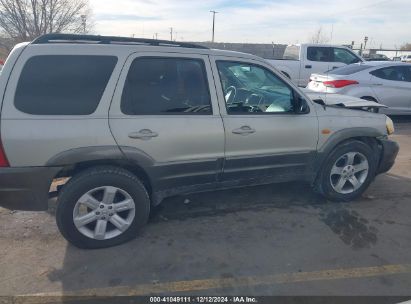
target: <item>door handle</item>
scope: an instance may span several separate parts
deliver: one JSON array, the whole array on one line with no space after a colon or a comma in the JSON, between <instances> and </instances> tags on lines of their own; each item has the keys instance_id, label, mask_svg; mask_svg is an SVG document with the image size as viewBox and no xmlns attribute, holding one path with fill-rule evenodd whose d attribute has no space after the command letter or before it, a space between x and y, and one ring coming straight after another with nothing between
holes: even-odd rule
<instances>
[{"instance_id":1,"label":"door handle","mask_svg":"<svg viewBox=\"0 0 411 304\"><path fill-rule=\"evenodd\" d=\"M312 65L305 65L306 70L307 69L311 69L312 67Z\"/></svg>"},{"instance_id":2,"label":"door handle","mask_svg":"<svg viewBox=\"0 0 411 304\"><path fill-rule=\"evenodd\" d=\"M149 129L143 129L137 132L133 132L129 133L128 137L134 139L138 139L147 140L158 136L158 133L154 132Z\"/></svg>"},{"instance_id":3,"label":"door handle","mask_svg":"<svg viewBox=\"0 0 411 304\"><path fill-rule=\"evenodd\" d=\"M338 66L333 66L333 70L334 69L338 68Z\"/></svg>"},{"instance_id":4,"label":"door handle","mask_svg":"<svg viewBox=\"0 0 411 304\"><path fill-rule=\"evenodd\" d=\"M251 134L256 132L256 130L250 127L245 125L246 126L243 126L237 129L235 129L231 132L234 134L245 135Z\"/></svg>"},{"instance_id":5,"label":"door handle","mask_svg":"<svg viewBox=\"0 0 411 304\"><path fill-rule=\"evenodd\" d=\"M372 85L377 86L382 86L384 84L380 83L375 83Z\"/></svg>"}]
</instances>

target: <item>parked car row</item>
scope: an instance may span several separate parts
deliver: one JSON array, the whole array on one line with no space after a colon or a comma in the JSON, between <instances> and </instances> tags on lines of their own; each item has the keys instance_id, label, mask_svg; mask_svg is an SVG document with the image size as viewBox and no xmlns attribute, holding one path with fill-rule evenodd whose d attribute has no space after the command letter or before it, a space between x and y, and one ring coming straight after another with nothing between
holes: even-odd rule
<instances>
[{"instance_id":1,"label":"parked car row","mask_svg":"<svg viewBox=\"0 0 411 304\"><path fill-rule=\"evenodd\" d=\"M383 54L371 54L367 56L364 56L363 54L363 58L367 61L390 61L391 59L387 56Z\"/></svg>"},{"instance_id":2,"label":"parked car row","mask_svg":"<svg viewBox=\"0 0 411 304\"><path fill-rule=\"evenodd\" d=\"M307 88L315 92L332 93L343 94L377 102L389 107L379 110L383 113L395 115L407 115L411 114L411 64L398 62L377 62L370 62L353 64L331 70L326 73L320 73L312 74Z\"/></svg>"}]
</instances>

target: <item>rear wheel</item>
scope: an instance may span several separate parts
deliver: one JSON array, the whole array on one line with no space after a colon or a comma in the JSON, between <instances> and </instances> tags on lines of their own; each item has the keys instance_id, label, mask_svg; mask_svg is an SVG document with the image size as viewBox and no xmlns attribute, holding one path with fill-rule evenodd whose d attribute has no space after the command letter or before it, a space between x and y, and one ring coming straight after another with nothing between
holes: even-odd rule
<instances>
[{"instance_id":1,"label":"rear wheel","mask_svg":"<svg viewBox=\"0 0 411 304\"><path fill-rule=\"evenodd\" d=\"M325 163L317 181L317 190L328 199L335 201L349 201L354 199L361 195L367 188L375 176L377 162L374 151L366 144L362 142L351 140L340 145L330 153Z\"/></svg>"},{"instance_id":2,"label":"rear wheel","mask_svg":"<svg viewBox=\"0 0 411 304\"><path fill-rule=\"evenodd\" d=\"M85 171L73 177L64 187L59 197L56 218L58 227L64 237L75 246L82 248L102 248L117 245L132 239L136 236L139 229L147 222L150 209L150 202L148 194L142 183L131 173L123 169L114 167L100 167Z\"/></svg>"}]
</instances>

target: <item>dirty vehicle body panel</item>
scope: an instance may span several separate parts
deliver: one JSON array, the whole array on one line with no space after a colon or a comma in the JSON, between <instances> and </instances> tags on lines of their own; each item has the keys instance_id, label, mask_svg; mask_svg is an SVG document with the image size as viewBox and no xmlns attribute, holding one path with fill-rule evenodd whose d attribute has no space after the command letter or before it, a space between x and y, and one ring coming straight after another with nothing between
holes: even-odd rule
<instances>
[{"instance_id":1,"label":"dirty vehicle body panel","mask_svg":"<svg viewBox=\"0 0 411 304\"><path fill-rule=\"evenodd\" d=\"M157 205L166 197L178 194L258 184L298 180L315 184L328 156L341 143L353 139L368 143L373 147L378 169L375 173L388 171L394 161L399 146L387 139L386 115L317 104L301 91L282 74L262 59L248 54L205 49L200 47L71 43L60 43L23 44L16 47L5 64L0 83L2 104L0 129L1 133L0 204L10 209L33 210L46 210L48 193L52 179L60 177L72 178L62 188L65 206L72 190L94 181L89 177L100 172L101 180L112 180L119 188L104 184L87 192L78 199L92 209L96 203L95 192L115 189L111 199L120 195L121 204L144 196L146 191L152 205ZM125 229L118 218L111 222L121 230L110 230L109 236ZM98 231L103 222L98 214L96 228L96 241L103 237ZM115 205L104 203L107 198L105 193L99 206L107 211ZM134 193L132 188L125 192L120 186L128 187L132 183L142 189ZM34 74L36 65L43 67L43 76ZM101 245L84 245L84 239L79 246L97 248ZM58 221L59 226L72 225L65 220ZM73 241L73 235L62 232L68 240ZM91 235L86 227L83 235Z\"/></svg>"}]
</instances>

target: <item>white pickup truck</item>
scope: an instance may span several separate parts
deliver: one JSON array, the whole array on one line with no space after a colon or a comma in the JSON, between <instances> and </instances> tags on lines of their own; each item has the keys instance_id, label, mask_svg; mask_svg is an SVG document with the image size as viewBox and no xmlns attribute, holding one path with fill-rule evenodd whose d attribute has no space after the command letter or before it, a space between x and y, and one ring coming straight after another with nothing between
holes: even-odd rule
<instances>
[{"instance_id":1,"label":"white pickup truck","mask_svg":"<svg viewBox=\"0 0 411 304\"><path fill-rule=\"evenodd\" d=\"M313 44L298 44L287 46L282 59L274 60L266 60L271 64L292 80L296 85L304 87L308 84L311 73L323 73L327 71L347 64L356 63L365 60L350 49L346 47L340 46Z\"/></svg>"}]
</instances>

